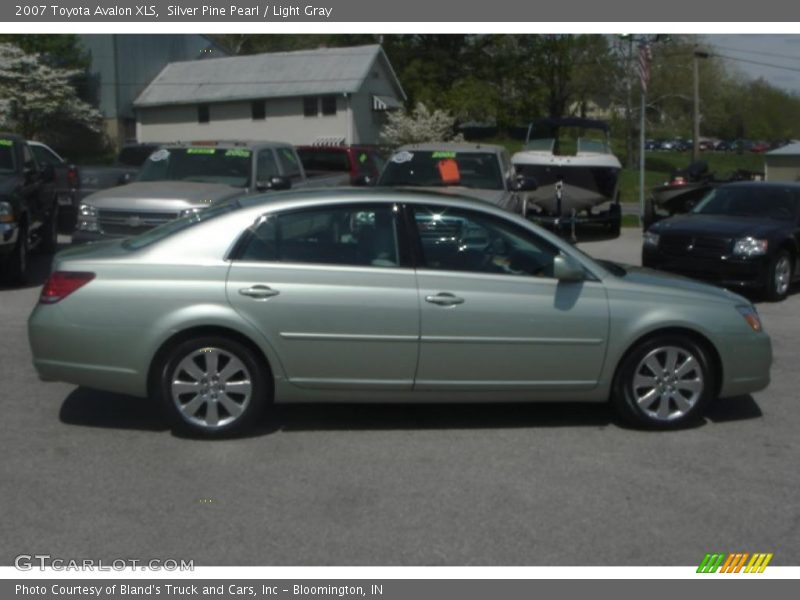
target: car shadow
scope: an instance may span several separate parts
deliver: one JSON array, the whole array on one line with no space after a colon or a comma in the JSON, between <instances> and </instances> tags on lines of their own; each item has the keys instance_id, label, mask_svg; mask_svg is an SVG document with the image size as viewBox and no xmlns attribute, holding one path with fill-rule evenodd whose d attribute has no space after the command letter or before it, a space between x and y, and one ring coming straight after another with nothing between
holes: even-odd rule
<instances>
[{"instance_id":1,"label":"car shadow","mask_svg":"<svg viewBox=\"0 0 800 600\"><path fill-rule=\"evenodd\" d=\"M744 395L731 398L719 399L713 402L706 410L705 417L710 421L716 423L733 422L760 418L764 416L760 408L751 395Z\"/></svg>"},{"instance_id":2,"label":"car shadow","mask_svg":"<svg viewBox=\"0 0 800 600\"><path fill-rule=\"evenodd\" d=\"M71 425L115 429L153 431L166 431L169 427L163 419L158 404L151 399L142 398L100 391L79 387L69 394L62 404L59 414L61 422Z\"/></svg>"},{"instance_id":3,"label":"car shadow","mask_svg":"<svg viewBox=\"0 0 800 600\"><path fill-rule=\"evenodd\" d=\"M418 430L462 430L574 427L604 428L612 425L624 429L634 429L618 418L606 403L568 403L424 404L312 404L271 405L263 419L242 437L259 437L280 431L285 432L353 430L367 431ZM155 400L80 388L67 395L59 414L60 420L66 424L86 427L161 432L169 429ZM714 402L707 411L704 419L699 419L689 427L702 427L710 422L719 423L759 418L763 413L750 395Z\"/></svg>"}]
</instances>

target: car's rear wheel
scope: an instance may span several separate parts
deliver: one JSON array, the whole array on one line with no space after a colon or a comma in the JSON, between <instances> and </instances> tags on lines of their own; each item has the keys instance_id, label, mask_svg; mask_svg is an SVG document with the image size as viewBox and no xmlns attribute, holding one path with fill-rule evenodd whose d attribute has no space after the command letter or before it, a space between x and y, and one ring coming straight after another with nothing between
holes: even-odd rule
<instances>
[{"instance_id":1,"label":"car's rear wheel","mask_svg":"<svg viewBox=\"0 0 800 600\"><path fill-rule=\"evenodd\" d=\"M773 258L770 263L765 291L767 299L771 301L780 301L786 298L791 283L793 271L793 262L790 253L782 249Z\"/></svg>"},{"instance_id":2,"label":"car's rear wheel","mask_svg":"<svg viewBox=\"0 0 800 600\"><path fill-rule=\"evenodd\" d=\"M162 405L174 428L182 432L203 437L225 437L239 434L252 427L268 402L268 388L265 367L254 352L240 342L223 337L205 336L183 341L167 352L161 363L159 395Z\"/></svg>"},{"instance_id":3,"label":"car's rear wheel","mask_svg":"<svg viewBox=\"0 0 800 600\"><path fill-rule=\"evenodd\" d=\"M697 419L713 395L716 385L714 372L706 351L687 336L675 335L662 335L644 341L626 355L618 369L613 388L612 403L619 415L632 425L652 429L673 429L682 427Z\"/></svg>"}]
</instances>

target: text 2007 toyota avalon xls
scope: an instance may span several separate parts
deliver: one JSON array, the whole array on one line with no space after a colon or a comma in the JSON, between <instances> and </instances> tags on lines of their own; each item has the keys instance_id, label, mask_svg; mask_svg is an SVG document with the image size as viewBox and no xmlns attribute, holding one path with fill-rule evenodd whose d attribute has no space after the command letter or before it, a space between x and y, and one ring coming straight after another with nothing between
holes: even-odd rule
<instances>
[{"instance_id":1,"label":"text 2007 toyota avalon xls","mask_svg":"<svg viewBox=\"0 0 800 600\"><path fill-rule=\"evenodd\" d=\"M542 229L480 201L421 193L372 190L295 192L237 199L164 225L138 237L68 250L56 256L53 272L28 323L35 365L42 378L137 396L157 396L175 427L208 436L236 433L251 425L268 402L400 402L609 401L626 420L648 428L675 428L697 418L710 400L759 391L769 384L771 343L751 302L731 292L655 272L597 262Z\"/></svg>"}]
</instances>

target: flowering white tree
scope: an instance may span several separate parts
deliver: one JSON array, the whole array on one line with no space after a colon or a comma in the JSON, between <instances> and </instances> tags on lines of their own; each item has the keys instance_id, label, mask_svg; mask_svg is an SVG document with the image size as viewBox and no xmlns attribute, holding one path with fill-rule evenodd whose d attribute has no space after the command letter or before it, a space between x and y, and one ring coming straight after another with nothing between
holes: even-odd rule
<instances>
[{"instance_id":1,"label":"flowering white tree","mask_svg":"<svg viewBox=\"0 0 800 600\"><path fill-rule=\"evenodd\" d=\"M0 42L0 128L14 131L28 138L40 137L47 134L53 127L63 123L80 124L94 132L99 132L102 127L102 116L100 112L78 98L71 81L80 74L80 70L55 68L45 64L39 54L28 54L13 44Z\"/></svg>"},{"instance_id":2,"label":"flowering white tree","mask_svg":"<svg viewBox=\"0 0 800 600\"><path fill-rule=\"evenodd\" d=\"M398 111L387 114L387 121L382 130L381 137L387 145L394 147L406 144L432 142L463 141L462 134L454 135L455 118L445 111L439 109L431 111L422 103L418 103L412 111Z\"/></svg>"}]
</instances>

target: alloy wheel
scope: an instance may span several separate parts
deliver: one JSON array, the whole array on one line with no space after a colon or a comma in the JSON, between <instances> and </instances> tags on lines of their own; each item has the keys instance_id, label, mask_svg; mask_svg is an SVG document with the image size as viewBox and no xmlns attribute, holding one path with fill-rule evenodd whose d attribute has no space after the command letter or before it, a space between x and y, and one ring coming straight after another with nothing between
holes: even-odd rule
<instances>
[{"instance_id":1,"label":"alloy wheel","mask_svg":"<svg viewBox=\"0 0 800 600\"><path fill-rule=\"evenodd\" d=\"M633 397L640 410L649 418L655 421L664 422L678 419L685 415L695 406L702 396L705 387L703 371L700 360L689 350L675 346L663 346L654 349L644 356L635 369L632 384Z\"/></svg>"}]
</instances>

